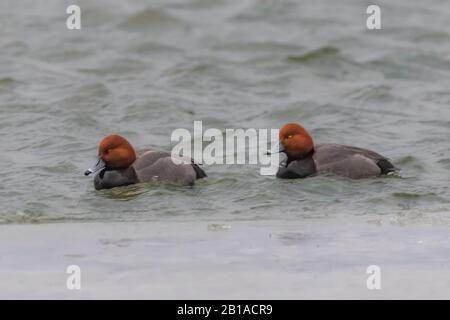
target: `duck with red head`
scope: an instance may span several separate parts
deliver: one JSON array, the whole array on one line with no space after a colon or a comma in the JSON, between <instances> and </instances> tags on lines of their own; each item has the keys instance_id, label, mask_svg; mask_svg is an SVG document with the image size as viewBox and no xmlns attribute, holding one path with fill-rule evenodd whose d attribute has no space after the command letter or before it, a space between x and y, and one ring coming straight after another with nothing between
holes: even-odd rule
<instances>
[{"instance_id":1,"label":"duck with red head","mask_svg":"<svg viewBox=\"0 0 450 320\"><path fill-rule=\"evenodd\" d=\"M285 153L287 157L287 161L281 164L276 177L289 179L296 178L303 178L319 174L328 173L355 179L373 177L387 174L396 170L393 164L385 157L379 154L369 150L356 147L336 144L320 144L314 145L312 137L305 128L298 124L294 123L285 124L280 130L279 135L279 152Z\"/></svg>"},{"instance_id":2,"label":"duck with red head","mask_svg":"<svg viewBox=\"0 0 450 320\"><path fill-rule=\"evenodd\" d=\"M104 138L100 143L98 150L98 160L94 168L88 169L85 173L86 176L92 173L99 172L94 179L94 185L97 190L101 189L105 189L133 184L141 182L158 181L177 183L184 185L192 185L196 179L204 178L206 175L202 169L197 165L193 163L181 163L177 164L172 161L170 152L161 151L154 151L146 149L136 151L130 143L124 138L118 135L111 135Z\"/></svg>"}]
</instances>

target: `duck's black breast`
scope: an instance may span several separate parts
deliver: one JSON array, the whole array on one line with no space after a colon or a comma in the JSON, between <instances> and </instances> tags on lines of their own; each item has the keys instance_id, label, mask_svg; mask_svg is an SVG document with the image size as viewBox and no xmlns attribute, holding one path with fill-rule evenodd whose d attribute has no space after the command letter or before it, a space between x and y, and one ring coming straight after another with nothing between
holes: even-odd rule
<instances>
[{"instance_id":1,"label":"duck's black breast","mask_svg":"<svg viewBox=\"0 0 450 320\"><path fill-rule=\"evenodd\" d=\"M301 160L288 161L280 166L276 175L279 178L288 179L292 179L303 178L317 174L316 166L313 158L312 154Z\"/></svg>"},{"instance_id":2,"label":"duck's black breast","mask_svg":"<svg viewBox=\"0 0 450 320\"><path fill-rule=\"evenodd\" d=\"M97 174L94 179L94 186L96 190L104 189L108 189L121 186L124 186L137 183L139 182L135 171L133 167L128 168L123 170L104 170Z\"/></svg>"}]
</instances>

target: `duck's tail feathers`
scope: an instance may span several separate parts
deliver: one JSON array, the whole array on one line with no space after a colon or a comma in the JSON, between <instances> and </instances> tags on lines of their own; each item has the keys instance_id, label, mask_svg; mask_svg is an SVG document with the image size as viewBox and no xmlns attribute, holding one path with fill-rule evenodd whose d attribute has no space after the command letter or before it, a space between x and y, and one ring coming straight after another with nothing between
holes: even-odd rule
<instances>
[{"instance_id":1,"label":"duck's tail feathers","mask_svg":"<svg viewBox=\"0 0 450 320\"><path fill-rule=\"evenodd\" d=\"M386 175L393 172L399 171L399 169L392 164L388 159L382 159L378 161L377 164L380 168L382 173Z\"/></svg>"},{"instance_id":2,"label":"duck's tail feathers","mask_svg":"<svg viewBox=\"0 0 450 320\"><path fill-rule=\"evenodd\" d=\"M192 163L192 166L196 173L196 179L201 179L207 177L206 173L196 164L194 163Z\"/></svg>"}]
</instances>

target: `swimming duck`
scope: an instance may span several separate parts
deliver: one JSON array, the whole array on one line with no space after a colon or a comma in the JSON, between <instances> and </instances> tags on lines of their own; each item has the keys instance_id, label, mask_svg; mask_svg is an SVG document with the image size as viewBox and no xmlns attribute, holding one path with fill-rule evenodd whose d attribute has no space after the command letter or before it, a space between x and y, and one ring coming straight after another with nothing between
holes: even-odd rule
<instances>
[{"instance_id":1,"label":"swimming duck","mask_svg":"<svg viewBox=\"0 0 450 320\"><path fill-rule=\"evenodd\" d=\"M87 176L92 173L98 172L94 179L94 186L97 190L129 185L141 182L157 181L161 181L177 183L183 185L193 185L195 180L206 177L205 172L197 165L190 160L179 164L173 163L170 152L160 151L154 151L146 149L136 151L130 143L124 138L118 135L111 135L104 138L100 143L98 151L98 160L95 166L84 173Z\"/></svg>"},{"instance_id":2,"label":"swimming duck","mask_svg":"<svg viewBox=\"0 0 450 320\"><path fill-rule=\"evenodd\" d=\"M390 160L383 156L373 151L356 147L337 144L320 144L314 145L312 137L301 125L294 123L285 124L280 130L279 135L279 149L275 152L283 152L286 158L281 162L276 177L281 178L291 179L302 178L324 173L329 173L354 179L373 177L384 175L397 170Z\"/></svg>"}]
</instances>

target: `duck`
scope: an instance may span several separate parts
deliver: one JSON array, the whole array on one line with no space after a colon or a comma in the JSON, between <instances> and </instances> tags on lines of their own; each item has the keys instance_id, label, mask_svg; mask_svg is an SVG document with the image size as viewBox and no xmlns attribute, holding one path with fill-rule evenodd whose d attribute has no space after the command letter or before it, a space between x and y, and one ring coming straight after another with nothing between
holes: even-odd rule
<instances>
[{"instance_id":1,"label":"duck","mask_svg":"<svg viewBox=\"0 0 450 320\"><path fill-rule=\"evenodd\" d=\"M304 127L296 123L288 123L281 128L279 132L279 146L272 152L279 152L283 154L276 176L277 178L290 179L305 178L328 173L352 179L359 179L375 177L392 173L398 170L389 159L373 151L359 147L337 144L314 144L312 137Z\"/></svg>"},{"instance_id":2,"label":"duck","mask_svg":"<svg viewBox=\"0 0 450 320\"><path fill-rule=\"evenodd\" d=\"M85 177L95 172L94 183L95 190L107 189L129 185L143 182L160 181L185 185L193 185L197 179L201 179L207 176L205 172L196 164L190 159L186 159L180 158L181 161L173 161L170 152L164 151L159 151L147 149L135 150L131 143L123 137L119 135L109 135L102 139L99 145L98 152L98 159L94 167L85 171Z\"/></svg>"}]
</instances>

